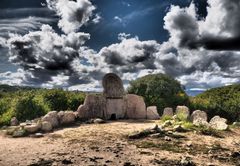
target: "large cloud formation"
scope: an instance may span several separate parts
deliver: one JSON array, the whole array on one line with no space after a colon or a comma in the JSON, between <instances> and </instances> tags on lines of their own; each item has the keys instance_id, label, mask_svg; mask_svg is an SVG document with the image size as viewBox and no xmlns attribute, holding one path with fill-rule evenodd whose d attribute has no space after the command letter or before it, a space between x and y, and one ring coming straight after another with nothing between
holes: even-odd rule
<instances>
[{"instance_id":1,"label":"large cloud formation","mask_svg":"<svg viewBox=\"0 0 240 166\"><path fill-rule=\"evenodd\" d=\"M170 36L169 40L160 44L154 40L142 41L137 37L130 37L130 34L120 33L117 37L121 40L117 43L104 47L97 52L92 49L85 46L84 43L90 39L90 34L78 32L76 32L81 26L89 21L95 7L87 0L70 1L66 0L47 0L49 8L55 11L60 18L59 27L66 33L61 35L56 33L49 25L43 25L40 31L30 32L25 35L11 35L9 39L5 41L0 38L0 44L8 48L11 62L20 65L22 69L17 71L24 77L22 84L39 84L44 87L67 87L71 89L92 90L97 90L101 88L99 82L104 74L108 72L114 72L119 74L123 79L126 86L129 81L146 74L163 72L176 78L189 88L207 88L240 82L240 54L237 50L239 45L234 41L238 40L239 32L239 17L240 6L238 1L234 0L209 0L208 14L205 19L200 19L196 13L196 7L192 2L189 7L181 8L178 6L172 6L164 18L164 28L169 31ZM3 73L2 77L9 78L15 75L10 73ZM232 45L224 44L224 42L233 41Z\"/></svg>"},{"instance_id":2,"label":"large cloud formation","mask_svg":"<svg viewBox=\"0 0 240 166\"><path fill-rule=\"evenodd\" d=\"M75 1L63 0L46 0L49 8L55 11L60 18L58 25L65 33L70 33L74 31L77 31L81 26L89 21L90 17L92 17L94 9L95 10L96 9L89 0L76 0L76 3Z\"/></svg>"},{"instance_id":3,"label":"large cloud formation","mask_svg":"<svg viewBox=\"0 0 240 166\"><path fill-rule=\"evenodd\" d=\"M171 40L174 41L177 46L183 47L187 47L191 49L195 49L201 47L210 50L240 50L240 28L240 1L234 0L208 0L208 5L207 10L208 14L207 14L206 18L199 20L198 15L197 17L195 6L193 3L187 8L182 9L177 6L172 6L170 10L164 18L165 22L165 28L169 31L171 36Z\"/></svg>"},{"instance_id":4,"label":"large cloud formation","mask_svg":"<svg viewBox=\"0 0 240 166\"><path fill-rule=\"evenodd\" d=\"M9 40L7 40L6 44L9 49L10 61L20 65L24 70L32 73L32 79L36 79L35 82L43 82L51 80L51 77L56 75L63 74L70 76L68 77L74 76L75 71L72 65L74 60L80 57L78 52L80 48L90 37L90 35L85 33L76 33L72 32L67 35L59 35L48 25L43 25L40 31L31 32L25 35L16 35L12 34Z\"/></svg>"}]
</instances>

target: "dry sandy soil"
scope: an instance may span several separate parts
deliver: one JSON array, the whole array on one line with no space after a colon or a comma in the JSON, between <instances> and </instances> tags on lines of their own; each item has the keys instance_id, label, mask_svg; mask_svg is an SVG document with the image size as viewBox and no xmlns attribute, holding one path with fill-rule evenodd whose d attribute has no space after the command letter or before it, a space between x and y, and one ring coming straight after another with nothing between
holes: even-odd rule
<instances>
[{"instance_id":1,"label":"dry sandy soil","mask_svg":"<svg viewBox=\"0 0 240 166\"><path fill-rule=\"evenodd\" d=\"M30 165L34 166L53 165L57 166L66 165L92 166L99 165L129 166L138 165L146 166L155 165L178 165L182 157L188 157L197 165L217 165L221 166L228 165L240 165L240 157L238 152L240 152L240 128L222 133L223 138L219 138L203 135L193 132L182 133L183 138L171 138L171 142L163 138L154 138L150 137L134 140L128 140L127 135L135 131L139 131L153 126L158 121L117 121L115 122L109 122L105 124L83 124L63 129L47 134L41 138L8 138L0 135L0 166L14 166L18 165L25 166Z\"/></svg>"}]
</instances>

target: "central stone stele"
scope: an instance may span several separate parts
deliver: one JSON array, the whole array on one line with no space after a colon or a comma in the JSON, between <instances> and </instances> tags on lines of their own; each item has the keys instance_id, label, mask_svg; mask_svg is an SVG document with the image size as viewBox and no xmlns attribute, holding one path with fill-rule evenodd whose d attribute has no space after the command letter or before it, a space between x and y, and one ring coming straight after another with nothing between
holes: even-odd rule
<instances>
[{"instance_id":1,"label":"central stone stele","mask_svg":"<svg viewBox=\"0 0 240 166\"><path fill-rule=\"evenodd\" d=\"M142 97L132 94L125 94L123 85L122 81L117 75L113 73L108 73L110 74L106 74L103 78L102 84L104 89L102 94L91 94L87 95L85 99L84 104L79 106L78 111L78 115L80 119L102 118L103 119L107 120L112 119L110 120L121 119L146 119L147 117L146 106L144 101Z\"/></svg>"}]
</instances>

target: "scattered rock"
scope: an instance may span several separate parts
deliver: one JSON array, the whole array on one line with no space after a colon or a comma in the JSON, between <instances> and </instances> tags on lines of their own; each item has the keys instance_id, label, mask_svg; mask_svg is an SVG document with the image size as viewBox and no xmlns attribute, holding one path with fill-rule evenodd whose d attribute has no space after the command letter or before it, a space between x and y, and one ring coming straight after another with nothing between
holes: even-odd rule
<instances>
[{"instance_id":1,"label":"scattered rock","mask_svg":"<svg viewBox=\"0 0 240 166\"><path fill-rule=\"evenodd\" d=\"M71 124L75 122L75 119L76 117L73 111L67 111L63 112L65 111L61 111L58 113L58 117L60 124L66 124L64 125L69 124Z\"/></svg>"},{"instance_id":2,"label":"scattered rock","mask_svg":"<svg viewBox=\"0 0 240 166\"><path fill-rule=\"evenodd\" d=\"M42 120L43 121L47 121L47 122L51 123L52 127L54 128L59 126L58 115L56 111L52 111L50 112L43 117Z\"/></svg>"},{"instance_id":3,"label":"scattered rock","mask_svg":"<svg viewBox=\"0 0 240 166\"><path fill-rule=\"evenodd\" d=\"M31 125L32 123L30 120L26 120L25 122L27 125Z\"/></svg>"},{"instance_id":4,"label":"scattered rock","mask_svg":"<svg viewBox=\"0 0 240 166\"><path fill-rule=\"evenodd\" d=\"M42 159L38 161L38 162L30 164L29 166L53 166L51 165L55 162L52 160L46 160Z\"/></svg>"},{"instance_id":5,"label":"scattered rock","mask_svg":"<svg viewBox=\"0 0 240 166\"><path fill-rule=\"evenodd\" d=\"M156 134L151 134L150 137L153 138L157 138L162 137L162 134L160 133L154 133Z\"/></svg>"},{"instance_id":6,"label":"scattered rock","mask_svg":"<svg viewBox=\"0 0 240 166\"><path fill-rule=\"evenodd\" d=\"M198 126L203 125L208 125L207 118L208 120L206 112L199 110L197 110L193 112L191 116L191 121L192 121L194 125Z\"/></svg>"},{"instance_id":7,"label":"scattered rock","mask_svg":"<svg viewBox=\"0 0 240 166\"><path fill-rule=\"evenodd\" d=\"M173 115L172 119L175 120L177 120L177 115Z\"/></svg>"},{"instance_id":8,"label":"scattered rock","mask_svg":"<svg viewBox=\"0 0 240 166\"><path fill-rule=\"evenodd\" d=\"M142 131L133 133L133 134L128 135L128 138L131 139L138 139L146 137L153 134L159 133L163 133L163 131L157 126L159 125L156 125L152 128L146 129Z\"/></svg>"},{"instance_id":9,"label":"scattered rock","mask_svg":"<svg viewBox=\"0 0 240 166\"><path fill-rule=\"evenodd\" d=\"M151 107L147 107L147 119L152 120L156 120L160 119L160 117L158 113L157 108L156 106L149 106Z\"/></svg>"},{"instance_id":10,"label":"scattered rock","mask_svg":"<svg viewBox=\"0 0 240 166\"><path fill-rule=\"evenodd\" d=\"M185 106L177 106L176 111L177 118L179 118L181 120L187 120L189 118L190 114L189 108Z\"/></svg>"},{"instance_id":11,"label":"scattered rock","mask_svg":"<svg viewBox=\"0 0 240 166\"><path fill-rule=\"evenodd\" d=\"M18 126L19 124L19 122L16 117L13 117L10 122L10 125L13 126Z\"/></svg>"},{"instance_id":12,"label":"scattered rock","mask_svg":"<svg viewBox=\"0 0 240 166\"><path fill-rule=\"evenodd\" d=\"M213 129L220 130L227 130L228 129L228 125L225 123L227 123L227 119L223 118L222 118L219 116L214 116L210 121L209 123L211 128L212 126Z\"/></svg>"},{"instance_id":13,"label":"scattered rock","mask_svg":"<svg viewBox=\"0 0 240 166\"><path fill-rule=\"evenodd\" d=\"M19 123L21 124L18 126L23 127L27 126L27 123Z\"/></svg>"},{"instance_id":14,"label":"scattered rock","mask_svg":"<svg viewBox=\"0 0 240 166\"><path fill-rule=\"evenodd\" d=\"M30 136L30 137L35 138L40 138L45 136L41 133L36 133L31 135Z\"/></svg>"},{"instance_id":15,"label":"scattered rock","mask_svg":"<svg viewBox=\"0 0 240 166\"><path fill-rule=\"evenodd\" d=\"M181 161L180 162L180 166L196 166L196 164L194 163L190 157L182 157Z\"/></svg>"},{"instance_id":16,"label":"scattered rock","mask_svg":"<svg viewBox=\"0 0 240 166\"><path fill-rule=\"evenodd\" d=\"M192 146L192 142L190 141L191 142L187 142L186 145L187 147L191 147Z\"/></svg>"},{"instance_id":17,"label":"scattered rock","mask_svg":"<svg viewBox=\"0 0 240 166\"><path fill-rule=\"evenodd\" d=\"M170 137L166 136L164 138L165 141L172 141L172 139Z\"/></svg>"},{"instance_id":18,"label":"scattered rock","mask_svg":"<svg viewBox=\"0 0 240 166\"><path fill-rule=\"evenodd\" d=\"M171 120L166 120L168 121L165 121L162 125L163 128L168 127L174 124L172 122Z\"/></svg>"},{"instance_id":19,"label":"scattered rock","mask_svg":"<svg viewBox=\"0 0 240 166\"><path fill-rule=\"evenodd\" d=\"M94 118L93 123L97 124L101 124L106 122L102 119L98 118L96 119L95 120Z\"/></svg>"},{"instance_id":20,"label":"scattered rock","mask_svg":"<svg viewBox=\"0 0 240 166\"><path fill-rule=\"evenodd\" d=\"M180 125L177 125L173 127L173 130L177 132L186 132L187 130Z\"/></svg>"},{"instance_id":21,"label":"scattered rock","mask_svg":"<svg viewBox=\"0 0 240 166\"><path fill-rule=\"evenodd\" d=\"M16 138L21 137L23 137L27 135L26 131L22 129L21 129L14 131L12 135L12 137Z\"/></svg>"},{"instance_id":22,"label":"scattered rock","mask_svg":"<svg viewBox=\"0 0 240 166\"><path fill-rule=\"evenodd\" d=\"M6 135L13 135L14 132L20 129L20 127L18 126L11 126L7 128L6 131Z\"/></svg>"},{"instance_id":23,"label":"scattered rock","mask_svg":"<svg viewBox=\"0 0 240 166\"><path fill-rule=\"evenodd\" d=\"M167 116L172 117L173 115L173 109L169 107L168 107L164 108L164 109L162 117Z\"/></svg>"},{"instance_id":24,"label":"scattered rock","mask_svg":"<svg viewBox=\"0 0 240 166\"><path fill-rule=\"evenodd\" d=\"M233 126L240 126L240 122L235 122L234 121Z\"/></svg>"},{"instance_id":25,"label":"scattered rock","mask_svg":"<svg viewBox=\"0 0 240 166\"><path fill-rule=\"evenodd\" d=\"M36 133L40 128L38 124L34 123L33 124L24 126L24 129L29 133Z\"/></svg>"},{"instance_id":26,"label":"scattered rock","mask_svg":"<svg viewBox=\"0 0 240 166\"><path fill-rule=\"evenodd\" d=\"M206 121L200 118L195 120L194 119L193 125L198 126L204 126L209 127L209 123Z\"/></svg>"},{"instance_id":27,"label":"scattered rock","mask_svg":"<svg viewBox=\"0 0 240 166\"><path fill-rule=\"evenodd\" d=\"M47 121L43 121L41 126L41 130L45 132L49 132L52 131L53 128L51 123Z\"/></svg>"}]
</instances>

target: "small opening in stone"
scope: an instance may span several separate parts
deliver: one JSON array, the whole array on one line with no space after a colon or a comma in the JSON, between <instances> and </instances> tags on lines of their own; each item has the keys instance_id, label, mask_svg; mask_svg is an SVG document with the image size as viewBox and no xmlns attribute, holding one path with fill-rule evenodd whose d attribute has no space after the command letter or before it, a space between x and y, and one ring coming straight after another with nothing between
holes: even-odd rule
<instances>
[{"instance_id":1,"label":"small opening in stone","mask_svg":"<svg viewBox=\"0 0 240 166\"><path fill-rule=\"evenodd\" d=\"M117 114L111 114L110 120L117 120L116 115Z\"/></svg>"}]
</instances>

